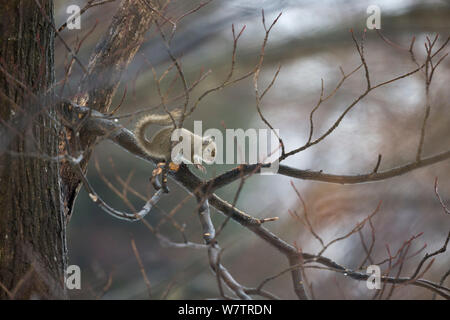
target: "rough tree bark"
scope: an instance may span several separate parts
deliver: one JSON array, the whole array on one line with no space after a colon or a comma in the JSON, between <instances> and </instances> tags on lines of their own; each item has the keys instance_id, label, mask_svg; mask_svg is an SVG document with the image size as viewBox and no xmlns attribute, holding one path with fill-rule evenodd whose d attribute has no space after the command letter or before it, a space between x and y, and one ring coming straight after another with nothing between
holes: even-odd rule
<instances>
[{"instance_id":1,"label":"rough tree bark","mask_svg":"<svg viewBox=\"0 0 450 320\"><path fill-rule=\"evenodd\" d=\"M59 163L28 155L38 152L54 157L58 151L58 125L49 117L56 117L51 94L46 91L54 84L54 33L52 27L37 7L34 1L1 1L0 8L0 131L0 281L3 287L0 291L0 298L45 298L64 297L63 280L66 262L65 223L60 200ZM53 19L53 2L48 0L41 0L41 5L47 16Z\"/></svg>"},{"instance_id":2,"label":"rough tree bark","mask_svg":"<svg viewBox=\"0 0 450 320\"><path fill-rule=\"evenodd\" d=\"M81 185L80 177L67 161L49 161L48 158L66 154L74 155L83 152L82 171L86 170L95 137L81 132L81 151L70 129L59 125L55 108L58 104L51 90L54 80L54 51L53 0L28 1L3 1L0 6L0 187L0 298L66 298L63 279L67 256L65 227L72 211L74 202ZM94 51L76 97L71 97L77 102L103 112L107 111L118 86L122 74L137 52L152 21L152 7L146 2L131 0L122 0L107 32Z\"/></svg>"},{"instance_id":3,"label":"rough tree bark","mask_svg":"<svg viewBox=\"0 0 450 320\"><path fill-rule=\"evenodd\" d=\"M81 105L86 106L103 113L108 111L118 87L122 74L134 57L144 40L145 35L152 23L152 13L141 1L133 0L123 0L113 18L108 30L99 42L90 58L88 70L84 75L77 93L73 100ZM65 216L70 216L73 204L81 186L81 179L69 163L63 162L61 168L61 175L63 183L63 201L68 209ZM85 173L95 139L91 134L81 131L80 136L84 157L81 163L82 169ZM66 136L72 153L77 153L77 142L70 130L66 130Z\"/></svg>"}]
</instances>

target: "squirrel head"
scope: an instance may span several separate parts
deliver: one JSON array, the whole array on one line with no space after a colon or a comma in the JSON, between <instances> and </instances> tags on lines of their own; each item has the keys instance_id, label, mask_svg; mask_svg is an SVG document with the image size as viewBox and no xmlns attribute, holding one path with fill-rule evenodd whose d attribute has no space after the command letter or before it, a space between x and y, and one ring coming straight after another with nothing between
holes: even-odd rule
<instances>
[{"instance_id":1,"label":"squirrel head","mask_svg":"<svg viewBox=\"0 0 450 320\"><path fill-rule=\"evenodd\" d=\"M217 153L217 147L214 138L210 136L207 136L202 138L202 160L207 164L213 164L215 160Z\"/></svg>"}]
</instances>

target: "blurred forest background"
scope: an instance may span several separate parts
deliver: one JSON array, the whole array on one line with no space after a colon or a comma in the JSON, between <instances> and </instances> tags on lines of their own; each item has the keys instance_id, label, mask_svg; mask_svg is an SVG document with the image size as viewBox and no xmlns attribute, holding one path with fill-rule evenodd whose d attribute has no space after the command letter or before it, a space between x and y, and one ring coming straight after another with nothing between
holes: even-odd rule
<instances>
[{"instance_id":1,"label":"blurred forest background","mask_svg":"<svg viewBox=\"0 0 450 320\"><path fill-rule=\"evenodd\" d=\"M440 42L450 34L450 1L440 1L282 0L261 1L216 0L179 22L171 49L181 61L187 78L193 82L202 70L212 72L193 93L194 97L224 80L229 70L233 42L231 27L246 28L238 44L236 75L244 74L256 64L264 33L261 18L261 9L265 10L267 22L271 22L279 13L283 13L270 36L261 77L262 84L268 85L280 62L281 69L278 79L263 102L262 109L273 126L279 129L288 150L303 145L309 134L309 113L318 100L323 77L326 93L334 89L341 76L339 65L348 73L361 63L348 29L353 28L358 39L366 24L368 5L375 4L381 8L381 30L384 36L408 50L412 36L416 37L415 51L420 64L424 61L424 37L441 34ZM131 245L134 238L152 287L152 298L160 298L169 287L168 299L199 299L219 297L216 279L210 270L205 250L163 248L142 223L130 223L115 219L100 210L82 190L78 198L68 229L69 263L79 265L82 271L82 291L70 291L72 298L147 299L148 292ZM394 251L413 235L424 232L409 251L414 252L427 243L426 250L405 265L404 274L412 273L423 254L441 248L450 225L450 219L444 213L434 193L434 179L438 176L441 198L450 199L450 162L445 161L386 181L347 186L300 180L293 181L304 198L314 228L326 241L343 235L374 210L379 200L384 202L373 221L377 236L373 257L378 261L387 257L386 244ZM417 74L369 94L345 119L337 130L323 142L288 159L284 163L301 169L322 170L327 173L356 174L373 170L379 153L383 155L380 171L414 160L424 113L425 93L423 75ZM277 216L281 219L266 226L289 243L296 243L306 252L318 252L320 245L303 225L289 215L287 210L303 210L290 184L290 177L276 176L253 176L245 185L237 205L248 213L259 218ZM230 222L218 240L225 250L221 260L240 283L256 287L263 279L287 268L286 262L279 253L234 222ZM131 186L145 195L153 193L149 181L153 168L108 142L102 142L95 150L87 175L93 186L106 202L119 209L129 209L102 179L102 175L122 190L117 178L129 179ZM209 96L186 122L186 128L192 128L193 120L203 120L203 128L266 128L256 112L253 84L250 78L236 85ZM126 85L127 92L118 115L158 105L159 101L148 61L161 73L171 63L158 35L153 28L124 77L112 106L119 105ZM450 145L449 70L450 60L446 59L438 69L432 87L432 108L426 135L424 156L448 150ZM366 59L374 82L384 81L416 68L408 53L387 44L373 30L369 30L365 44ZM307 270L317 299L364 299L373 296L364 284L329 271ZM94 47L107 28L118 5L116 1L88 10L81 18L81 30L64 30L61 34L72 46L97 24L78 55L86 64ZM361 68L315 115L317 133L323 132L350 101L364 91L365 81ZM346 266L357 267L365 257L358 234L329 248L324 255ZM170 181L171 194L161 200L146 219L154 226L188 194ZM189 240L202 242L200 225L195 212L195 202L192 198L174 217L185 226ZM266 285L267 289L285 299L294 298L289 273ZM414 287L399 287L392 298L402 299L431 298L431 292ZM449 266L449 254L440 256L424 278L438 282ZM83 7L87 1L55 1L56 26L63 24L68 16L65 9L73 3ZM57 78L63 77L67 52L57 38L56 64ZM196 7L201 1L173 1L168 12L177 15ZM217 191L220 196L231 202L239 181ZM207 165L208 176L222 173L233 166ZM168 224L163 233L174 240L182 241L178 231ZM137 209L145 202L130 193L128 198ZM75 88L81 73L76 67L69 85ZM125 118L122 123L132 129L137 118ZM213 210L213 221L219 225L225 218ZM365 239L370 239L370 229L364 228Z\"/></svg>"}]
</instances>

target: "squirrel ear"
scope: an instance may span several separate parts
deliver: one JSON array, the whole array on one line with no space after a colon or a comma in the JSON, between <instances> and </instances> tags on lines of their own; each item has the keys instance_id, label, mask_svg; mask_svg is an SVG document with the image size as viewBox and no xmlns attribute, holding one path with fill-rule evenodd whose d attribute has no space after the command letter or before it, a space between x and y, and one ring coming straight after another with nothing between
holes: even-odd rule
<instances>
[{"instance_id":1,"label":"squirrel ear","mask_svg":"<svg viewBox=\"0 0 450 320\"><path fill-rule=\"evenodd\" d=\"M209 145L211 143L215 142L215 138L212 136L204 136L203 139L203 145Z\"/></svg>"}]
</instances>

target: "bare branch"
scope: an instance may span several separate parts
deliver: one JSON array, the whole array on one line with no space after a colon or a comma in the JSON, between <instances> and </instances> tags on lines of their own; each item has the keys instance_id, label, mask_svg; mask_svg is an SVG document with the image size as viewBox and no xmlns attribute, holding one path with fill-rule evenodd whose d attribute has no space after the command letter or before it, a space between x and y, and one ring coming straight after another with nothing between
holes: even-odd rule
<instances>
[{"instance_id":1,"label":"bare branch","mask_svg":"<svg viewBox=\"0 0 450 320\"><path fill-rule=\"evenodd\" d=\"M450 214L450 209L446 206L444 202L440 196L438 192L438 179L436 176L435 180L434 189L435 194L444 210L444 211L446 214Z\"/></svg>"},{"instance_id":2,"label":"bare branch","mask_svg":"<svg viewBox=\"0 0 450 320\"><path fill-rule=\"evenodd\" d=\"M149 298L153 297L152 296L152 294L151 285L146 272L141 258L138 250L137 249L134 238L132 238L131 241L131 245L134 253L138 262L141 273L144 279L144 281L147 287L147 290Z\"/></svg>"}]
</instances>

